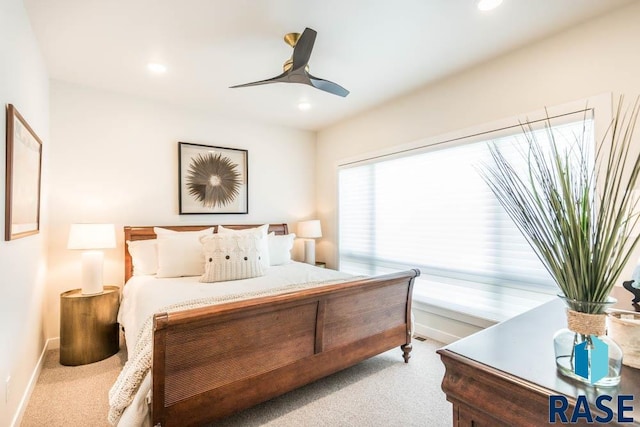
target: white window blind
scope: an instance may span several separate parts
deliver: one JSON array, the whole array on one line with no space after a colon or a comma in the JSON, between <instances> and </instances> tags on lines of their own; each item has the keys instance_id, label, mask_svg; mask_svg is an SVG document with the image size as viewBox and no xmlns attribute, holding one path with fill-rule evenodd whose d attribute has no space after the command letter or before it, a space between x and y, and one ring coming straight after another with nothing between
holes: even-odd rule
<instances>
[{"instance_id":1,"label":"white window blind","mask_svg":"<svg viewBox=\"0 0 640 427\"><path fill-rule=\"evenodd\" d=\"M489 133L468 142L457 140L455 144L441 144L435 149L426 148L394 158L382 158L364 163L351 164L339 168L339 261L341 270L357 274L379 274L411 268L420 268L424 278L431 277L439 281L464 282L550 291L555 289L552 279L525 239L499 203L479 173L479 168L491 160L487 141L492 141L521 168L527 168L519 150L525 150L525 140L519 127L493 134ZM583 128L586 123L592 136L592 121L574 117L568 124L566 118L553 127L556 143L567 144L582 143ZM545 129L535 130L537 140L550 144ZM593 146L592 137L583 143Z\"/></svg>"}]
</instances>

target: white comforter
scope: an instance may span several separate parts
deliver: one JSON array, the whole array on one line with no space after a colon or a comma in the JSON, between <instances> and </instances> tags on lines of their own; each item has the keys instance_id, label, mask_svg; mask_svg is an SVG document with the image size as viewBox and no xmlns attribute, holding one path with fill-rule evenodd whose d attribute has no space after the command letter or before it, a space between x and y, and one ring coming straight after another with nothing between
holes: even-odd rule
<instances>
[{"instance_id":1,"label":"white comforter","mask_svg":"<svg viewBox=\"0 0 640 427\"><path fill-rule=\"evenodd\" d=\"M166 307L179 303L213 297L230 297L236 299L247 298L246 294L283 288L281 292L287 292L286 287L306 283L321 283L347 279L353 276L332 270L319 268L306 264L294 262L281 266L274 266L269 268L265 276L250 279L213 283L200 283L198 277L159 279L154 276L134 276L125 285L118 318L119 323L124 327L128 351L132 352L136 345L144 325L154 313L162 311ZM117 422L119 427L151 426L148 414L147 398L150 394L151 378L147 372L131 402Z\"/></svg>"}]
</instances>

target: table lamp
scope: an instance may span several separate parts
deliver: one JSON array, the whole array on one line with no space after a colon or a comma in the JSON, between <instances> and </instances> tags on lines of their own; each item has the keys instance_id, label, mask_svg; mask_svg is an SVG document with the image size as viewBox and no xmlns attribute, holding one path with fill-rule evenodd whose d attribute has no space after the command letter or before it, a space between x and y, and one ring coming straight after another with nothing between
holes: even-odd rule
<instances>
[{"instance_id":1,"label":"table lamp","mask_svg":"<svg viewBox=\"0 0 640 427\"><path fill-rule=\"evenodd\" d=\"M104 255L101 249L116 248L115 229L114 224L71 224L67 248L75 250L85 250L82 254L82 294L86 295L99 294L103 292L103 263Z\"/></svg>"},{"instance_id":2,"label":"table lamp","mask_svg":"<svg viewBox=\"0 0 640 427\"><path fill-rule=\"evenodd\" d=\"M304 239L304 254L305 252L304 262L310 264L315 265L315 239L321 237L322 237L321 224L319 220L310 220L308 221L298 222L297 232L298 230L297 236Z\"/></svg>"}]
</instances>

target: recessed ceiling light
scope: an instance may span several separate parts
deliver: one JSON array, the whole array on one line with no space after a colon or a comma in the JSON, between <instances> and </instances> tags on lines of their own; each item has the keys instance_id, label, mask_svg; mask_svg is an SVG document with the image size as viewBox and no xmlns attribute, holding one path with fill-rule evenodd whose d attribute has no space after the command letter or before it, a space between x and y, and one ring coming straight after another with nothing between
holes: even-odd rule
<instances>
[{"instance_id":1,"label":"recessed ceiling light","mask_svg":"<svg viewBox=\"0 0 640 427\"><path fill-rule=\"evenodd\" d=\"M158 74L165 73L167 70L166 66L162 64L156 63L149 63L147 66L148 69L153 72Z\"/></svg>"},{"instance_id":2,"label":"recessed ceiling light","mask_svg":"<svg viewBox=\"0 0 640 427\"><path fill-rule=\"evenodd\" d=\"M302 111L305 111L311 109L311 104L307 102L300 102L298 105L298 109Z\"/></svg>"},{"instance_id":3,"label":"recessed ceiling light","mask_svg":"<svg viewBox=\"0 0 640 427\"><path fill-rule=\"evenodd\" d=\"M477 8L481 11L489 11L494 9L498 7L503 1L504 0L478 0L477 4Z\"/></svg>"}]
</instances>

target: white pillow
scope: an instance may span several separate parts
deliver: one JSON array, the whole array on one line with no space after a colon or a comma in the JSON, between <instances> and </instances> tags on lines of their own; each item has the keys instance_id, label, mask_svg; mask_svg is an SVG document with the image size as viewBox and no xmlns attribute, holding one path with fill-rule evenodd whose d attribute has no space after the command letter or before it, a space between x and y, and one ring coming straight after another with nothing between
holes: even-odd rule
<instances>
[{"instance_id":1,"label":"white pillow","mask_svg":"<svg viewBox=\"0 0 640 427\"><path fill-rule=\"evenodd\" d=\"M237 234L241 235L250 234L255 234L263 238L258 242L258 248L261 255L261 262L264 268L268 268L270 265L269 254L269 250L267 240L267 236L269 227L269 223L258 227L239 230L230 229L223 226L219 225L217 229L217 233L222 234Z\"/></svg>"},{"instance_id":2,"label":"white pillow","mask_svg":"<svg viewBox=\"0 0 640 427\"><path fill-rule=\"evenodd\" d=\"M146 240L127 241L128 251L131 256L133 269L133 275L155 275L158 269L157 243L157 239L150 239Z\"/></svg>"},{"instance_id":3,"label":"white pillow","mask_svg":"<svg viewBox=\"0 0 640 427\"><path fill-rule=\"evenodd\" d=\"M292 262L291 257L291 250L293 247L296 235L293 233L286 235L276 235L273 232L268 234L267 243L268 241L270 265L273 266L287 264Z\"/></svg>"},{"instance_id":4,"label":"white pillow","mask_svg":"<svg viewBox=\"0 0 640 427\"><path fill-rule=\"evenodd\" d=\"M261 256L258 243L265 238L255 233L235 233L229 234L224 233L204 236L200 238L203 249L205 261L205 272L199 281L204 282L214 282L245 279L264 275L264 268L260 260Z\"/></svg>"},{"instance_id":5,"label":"white pillow","mask_svg":"<svg viewBox=\"0 0 640 427\"><path fill-rule=\"evenodd\" d=\"M213 227L202 230L190 232L178 232L161 228L154 227L154 231L157 236L157 242L158 264L157 277L172 277L195 276L202 275L204 271L204 258L202 250L202 246L199 240L200 236L212 235L213 231Z\"/></svg>"}]
</instances>

